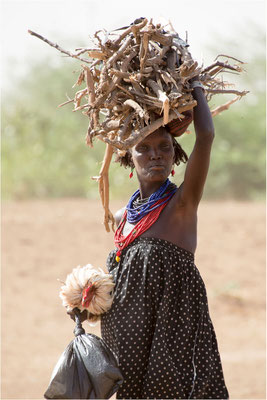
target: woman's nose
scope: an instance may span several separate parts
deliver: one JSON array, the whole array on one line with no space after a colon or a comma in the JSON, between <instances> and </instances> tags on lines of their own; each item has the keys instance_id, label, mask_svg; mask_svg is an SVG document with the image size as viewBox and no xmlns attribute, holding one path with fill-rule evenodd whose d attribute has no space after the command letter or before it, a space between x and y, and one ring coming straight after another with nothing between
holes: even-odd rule
<instances>
[{"instance_id":1,"label":"woman's nose","mask_svg":"<svg viewBox=\"0 0 267 400\"><path fill-rule=\"evenodd\" d=\"M159 150L155 148L152 148L150 151L150 158L153 159L159 159L161 158L161 154Z\"/></svg>"}]
</instances>

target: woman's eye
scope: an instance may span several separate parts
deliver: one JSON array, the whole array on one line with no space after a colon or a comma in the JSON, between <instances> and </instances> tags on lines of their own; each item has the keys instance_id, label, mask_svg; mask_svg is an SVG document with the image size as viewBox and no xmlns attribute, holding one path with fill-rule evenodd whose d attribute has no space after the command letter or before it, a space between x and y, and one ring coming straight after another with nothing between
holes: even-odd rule
<instances>
[{"instance_id":1,"label":"woman's eye","mask_svg":"<svg viewBox=\"0 0 267 400\"><path fill-rule=\"evenodd\" d=\"M136 149L140 152L142 152L147 151L148 147L144 145L141 146L137 148L139 149Z\"/></svg>"},{"instance_id":2,"label":"woman's eye","mask_svg":"<svg viewBox=\"0 0 267 400\"><path fill-rule=\"evenodd\" d=\"M170 149L170 146L167 142L165 145L164 143L161 147L164 149Z\"/></svg>"}]
</instances>

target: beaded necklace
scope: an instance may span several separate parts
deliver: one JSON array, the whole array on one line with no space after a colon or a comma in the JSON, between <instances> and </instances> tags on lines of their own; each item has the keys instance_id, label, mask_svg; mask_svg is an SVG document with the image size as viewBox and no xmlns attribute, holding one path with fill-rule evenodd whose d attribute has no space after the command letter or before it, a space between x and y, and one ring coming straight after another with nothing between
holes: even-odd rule
<instances>
[{"instance_id":1,"label":"beaded necklace","mask_svg":"<svg viewBox=\"0 0 267 400\"><path fill-rule=\"evenodd\" d=\"M115 245L118 249L116 253L116 261L119 262L120 260L121 251L125 248L134 240L143 233L150 228L150 227L158 218L161 212L164 208L177 189L178 188L169 181L170 187L171 190L166 193L162 198L155 201L151 204L151 208L136 224L131 231L127 236L123 236L122 232L126 222L128 216L128 212L127 207L124 213L120 223L115 233L114 239L115 241ZM163 191L162 195L165 193Z\"/></svg>"},{"instance_id":2,"label":"beaded necklace","mask_svg":"<svg viewBox=\"0 0 267 400\"><path fill-rule=\"evenodd\" d=\"M144 204L144 200L139 200L140 196L140 190L138 189L131 197L126 207L127 213L127 221L132 224L134 224L141 220L145 216L156 208L159 207L158 200L162 200L167 203L169 199L170 199L177 189L176 185L172 184L168 178L161 187L149 197ZM137 200L141 203L137 205ZM169 190L165 193L168 188Z\"/></svg>"}]
</instances>

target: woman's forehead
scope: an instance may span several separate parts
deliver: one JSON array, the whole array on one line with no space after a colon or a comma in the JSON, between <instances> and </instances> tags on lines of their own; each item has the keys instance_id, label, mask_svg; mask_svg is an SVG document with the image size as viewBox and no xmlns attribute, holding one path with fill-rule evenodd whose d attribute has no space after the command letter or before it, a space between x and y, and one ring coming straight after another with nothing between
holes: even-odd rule
<instances>
[{"instance_id":1,"label":"woman's forehead","mask_svg":"<svg viewBox=\"0 0 267 400\"><path fill-rule=\"evenodd\" d=\"M145 138L140 142L138 143L140 144L146 142L151 142L156 141L162 139L166 139L172 141L172 136L167 130L162 127L162 128L159 129L153 132Z\"/></svg>"}]
</instances>

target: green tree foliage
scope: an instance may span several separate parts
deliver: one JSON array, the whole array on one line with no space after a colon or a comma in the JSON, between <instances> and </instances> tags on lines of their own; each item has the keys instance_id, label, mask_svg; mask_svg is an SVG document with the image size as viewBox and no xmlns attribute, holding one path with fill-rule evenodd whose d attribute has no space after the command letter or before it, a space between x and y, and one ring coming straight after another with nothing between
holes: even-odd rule
<instances>
[{"instance_id":1,"label":"green tree foliage","mask_svg":"<svg viewBox=\"0 0 267 400\"><path fill-rule=\"evenodd\" d=\"M226 111L214 118L216 136L211 161L211 166L206 191L206 197L211 198L261 199L265 196L265 131L266 123L265 74L266 68L265 45L265 34L254 25L246 29L248 30L239 36L246 39L246 44L241 46L239 40L222 42L220 50L225 54L231 55L246 62L244 66L246 72L235 79L235 75L224 76L225 79L235 83L238 88L251 91L250 93L232 106ZM221 104L229 99L219 96L214 105ZM216 51L214 47L209 51L216 55ZM243 49L247 50L245 55Z\"/></svg>"},{"instance_id":2,"label":"green tree foliage","mask_svg":"<svg viewBox=\"0 0 267 400\"><path fill-rule=\"evenodd\" d=\"M79 68L79 64L74 63L70 60L65 61L56 66L49 67L49 59L47 63L39 62L32 66L27 76L17 84L16 89L8 96L4 96L2 140L3 165L3 174L2 187L4 196L10 198L40 197L47 196L55 197L62 196L81 196L94 194L96 184L89 180L90 173L97 174L98 168L98 145L95 151L91 151L86 147L84 139L88 122L85 116L78 113L73 113L71 104L61 108L56 107L66 100L65 92L71 97L74 91L71 87L78 75L72 73L75 68Z\"/></svg>"},{"instance_id":3,"label":"green tree foliage","mask_svg":"<svg viewBox=\"0 0 267 400\"><path fill-rule=\"evenodd\" d=\"M80 112L72 113L72 103L57 109L57 105L66 100L65 94L72 98L77 88L71 89L78 76L80 65L79 61L63 57L56 65L50 60L41 60L31 65L27 75L17 81L15 87L2 95L2 193L5 199L36 197L54 197L69 196L98 197L97 183L90 178L98 175L105 148L103 143L96 141L92 150L84 143L89 119ZM246 67L247 74L237 79L238 87L251 91L247 97L236 103L227 111L214 118L216 137L214 144L210 171L205 191L205 198L217 198L257 199L264 197L265 178L265 58L264 37L263 33L257 33L257 45L250 49L250 58ZM128 196L136 187L136 176L131 181L128 176L130 171L112 162L110 173L111 197ZM193 125L191 127L192 133L178 139L185 150L190 154L194 141ZM183 178L184 166L180 166L176 168L175 183L180 184ZM230 99L217 96L216 102L211 101L211 108ZM232 56L239 57L238 43L231 51ZM225 46L228 50L233 45L225 42ZM218 55L218 50L212 49L212 54ZM233 81L232 74L228 79Z\"/></svg>"}]
</instances>

